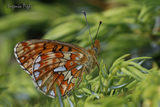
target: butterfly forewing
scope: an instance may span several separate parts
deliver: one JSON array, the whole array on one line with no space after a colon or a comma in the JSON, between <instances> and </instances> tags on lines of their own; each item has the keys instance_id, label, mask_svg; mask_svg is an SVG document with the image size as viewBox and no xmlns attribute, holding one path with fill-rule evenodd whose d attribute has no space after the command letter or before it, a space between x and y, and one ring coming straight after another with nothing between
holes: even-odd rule
<instances>
[{"instance_id":1,"label":"butterfly forewing","mask_svg":"<svg viewBox=\"0 0 160 107\"><path fill-rule=\"evenodd\" d=\"M32 40L30 41L25 41L17 44L14 49L14 53L16 57L17 60L21 66L27 73L32 74L32 66L34 61L38 54L40 54L44 49L45 45L47 41L42 42L37 40Z\"/></svg>"},{"instance_id":2,"label":"butterfly forewing","mask_svg":"<svg viewBox=\"0 0 160 107\"><path fill-rule=\"evenodd\" d=\"M57 41L47 40L43 40L39 39L41 40L31 40L22 42L17 44L14 49L14 53L16 58L18 62L21 66L27 73L32 74L32 66L35 59L38 55L39 54L41 54L49 52L69 52L67 51L75 52L79 52L83 53L83 51L87 51L85 49L81 49L81 47L71 44L63 42Z\"/></svg>"},{"instance_id":3,"label":"butterfly forewing","mask_svg":"<svg viewBox=\"0 0 160 107\"><path fill-rule=\"evenodd\" d=\"M27 73L31 74L34 82L36 86L39 90L45 94L49 95L51 97L55 97L55 89L54 84L57 83L60 89L62 96L65 96L74 87L76 79L78 78L78 85L81 81L81 76L84 71L86 66L86 62L90 61L87 56L91 57L90 53L86 50L76 45L71 44L63 42L48 40L28 40L30 41L25 41L20 43L15 46L14 51L17 60L21 66Z\"/></svg>"}]
</instances>

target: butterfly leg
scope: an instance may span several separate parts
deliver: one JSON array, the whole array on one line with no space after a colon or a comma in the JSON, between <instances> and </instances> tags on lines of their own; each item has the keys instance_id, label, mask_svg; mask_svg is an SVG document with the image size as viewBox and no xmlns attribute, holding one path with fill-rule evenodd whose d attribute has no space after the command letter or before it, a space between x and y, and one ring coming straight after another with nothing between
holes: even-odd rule
<instances>
[{"instance_id":1,"label":"butterfly leg","mask_svg":"<svg viewBox=\"0 0 160 107\"><path fill-rule=\"evenodd\" d=\"M81 83L82 79L82 75L85 69L85 67L84 67L79 75L80 78L78 82L77 86Z\"/></svg>"},{"instance_id":2,"label":"butterfly leg","mask_svg":"<svg viewBox=\"0 0 160 107\"><path fill-rule=\"evenodd\" d=\"M97 60L94 54L93 56L95 60L95 64L96 63L99 70L100 72L100 68L99 65L100 65Z\"/></svg>"}]
</instances>

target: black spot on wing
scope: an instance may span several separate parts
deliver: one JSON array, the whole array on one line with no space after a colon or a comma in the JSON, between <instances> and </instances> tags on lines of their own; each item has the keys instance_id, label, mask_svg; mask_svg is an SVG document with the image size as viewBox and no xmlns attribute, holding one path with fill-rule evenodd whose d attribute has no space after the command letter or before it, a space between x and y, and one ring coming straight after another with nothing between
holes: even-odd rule
<instances>
[{"instance_id":1,"label":"black spot on wing","mask_svg":"<svg viewBox=\"0 0 160 107\"><path fill-rule=\"evenodd\" d=\"M43 47L43 51L44 50L47 48L45 47L46 43L44 43Z\"/></svg>"},{"instance_id":2,"label":"black spot on wing","mask_svg":"<svg viewBox=\"0 0 160 107\"><path fill-rule=\"evenodd\" d=\"M53 52L55 52L58 46L59 45L55 45L52 51Z\"/></svg>"},{"instance_id":3,"label":"black spot on wing","mask_svg":"<svg viewBox=\"0 0 160 107\"><path fill-rule=\"evenodd\" d=\"M72 48L70 46L68 51L72 51Z\"/></svg>"},{"instance_id":4,"label":"black spot on wing","mask_svg":"<svg viewBox=\"0 0 160 107\"><path fill-rule=\"evenodd\" d=\"M58 50L60 51L64 48L63 44L62 47Z\"/></svg>"}]
</instances>

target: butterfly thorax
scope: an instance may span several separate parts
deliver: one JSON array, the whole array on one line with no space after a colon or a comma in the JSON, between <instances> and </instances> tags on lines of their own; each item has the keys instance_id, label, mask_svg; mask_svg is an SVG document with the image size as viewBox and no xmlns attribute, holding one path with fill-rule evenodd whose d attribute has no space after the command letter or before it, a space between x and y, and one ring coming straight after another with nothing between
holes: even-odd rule
<instances>
[{"instance_id":1,"label":"butterfly thorax","mask_svg":"<svg viewBox=\"0 0 160 107\"><path fill-rule=\"evenodd\" d=\"M93 69L95 67L97 60L98 59L96 59L100 49L100 44L98 40L95 40L94 45L91 46L91 49L86 50L92 55L88 56L88 62L86 64L87 73L90 73L91 71L90 67L91 68Z\"/></svg>"}]
</instances>

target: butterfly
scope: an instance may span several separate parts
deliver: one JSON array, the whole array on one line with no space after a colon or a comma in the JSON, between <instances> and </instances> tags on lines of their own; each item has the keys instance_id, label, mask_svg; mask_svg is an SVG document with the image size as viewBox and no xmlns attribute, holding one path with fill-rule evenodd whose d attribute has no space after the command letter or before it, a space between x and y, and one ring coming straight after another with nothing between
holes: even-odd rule
<instances>
[{"instance_id":1,"label":"butterfly","mask_svg":"<svg viewBox=\"0 0 160 107\"><path fill-rule=\"evenodd\" d=\"M30 74L37 89L46 95L50 97L55 98L56 96L55 83L58 85L62 96L69 94L74 87L76 83L77 78L78 80L77 85L81 83L83 71L87 74L91 73L91 69L94 68L97 63L97 53L98 55L100 49L100 45L99 41L95 39L90 49L87 50L79 46L69 43L58 41L53 40L37 39L32 39L34 40L29 40L18 43L14 48L14 54L17 60L17 61L24 70L25 71L29 74Z\"/></svg>"}]
</instances>

